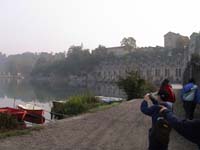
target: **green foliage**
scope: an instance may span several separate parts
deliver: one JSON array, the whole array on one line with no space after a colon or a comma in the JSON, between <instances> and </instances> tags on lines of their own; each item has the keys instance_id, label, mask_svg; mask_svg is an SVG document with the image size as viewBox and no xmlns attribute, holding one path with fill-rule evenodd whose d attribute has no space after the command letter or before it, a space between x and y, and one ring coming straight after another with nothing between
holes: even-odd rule
<instances>
[{"instance_id":1,"label":"green foliage","mask_svg":"<svg viewBox=\"0 0 200 150\"><path fill-rule=\"evenodd\" d=\"M0 132L0 139L4 139L8 137L19 136L24 135L31 134L32 131L39 131L43 129L45 127L41 126L33 126L28 128L27 128L23 130L17 130L19 129L15 130L4 130Z\"/></svg>"},{"instance_id":2,"label":"green foliage","mask_svg":"<svg viewBox=\"0 0 200 150\"><path fill-rule=\"evenodd\" d=\"M135 98L141 98L145 93L149 92L154 91L154 89L153 85L152 85L140 77L138 73L136 72L132 72L128 73L128 74L126 78L120 78L118 82L117 83L117 84L119 87L120 88L124 90L124 91L127 95L127 99L129 100Z\"/></svg>"},{"instance_id":3,"label":"green foliage","mask_svg":"<svg viewBox=\"0 0 200 150\"><path fill-rule=\"evenodd\" d=\"M64 105L64 114L71 115L75 115L85 112L94 107L95 107L98 102L96 98L93 96L89 94L85 94L83 95L73 96L69 98L67 102Z\"/></svg>"},{"instance_id":4,"label":"green foliage","mask_svg":"<svg viewBox=\"0 0 200 150\"><path fill-rule=\"evenodd\" d=\"M92 95L88 93L80 95L78 95L69 97L66 101L59 102L55 102L54 105L54 106L51 111L54 116L59 119L61 119L65 117L65 115L68 116L75 115L88 111L90 109L95 107L99 105L99 101Z\"/></svg>"},{"instance_id":5,"label":"green foliage","mask_svg":"<svg viewBox=\"0 0 200 150\"><path fill-rule=\"evenodd\" d=\"M123 38L121 42L121 46L125 46L127 50L131 50L132 48L136 48L136 41L133 37L129 37L127 38Z\"/></svg>"},{"instance_id":6,"label":"green foliage","mask_svg":"<svg viewBox=\"0 0 200 150\"><path fill-rule=\"evenodd\" d=\"M10 115L6 114L0 113L0 130L11 129L15 129L19 127L19 123L16 118Z\"/></svg>"}]
</instances>

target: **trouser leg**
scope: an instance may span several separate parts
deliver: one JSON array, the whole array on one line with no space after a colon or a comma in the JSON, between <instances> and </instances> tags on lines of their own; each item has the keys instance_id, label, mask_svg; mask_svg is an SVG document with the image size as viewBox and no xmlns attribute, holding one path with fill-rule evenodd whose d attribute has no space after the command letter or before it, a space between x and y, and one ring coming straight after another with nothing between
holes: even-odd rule
<instances>
[{"instance_id":1,"label":"trouser leg","mask_svg":"<svg viewBox=\"0 0 200 150\"><path fill-rule=\"evenodd\" d=\"M194 112L196 107L196 103L192 102L189 104L189 119L192 120L194 115Z\"/></svg>"},{"instance_id":2,"label":"trouser leg","mask_svg":"<svg viewBox=\"0 0 200 150\"><path fill-rule=\"evenodd\" d=\"M185 112L185 118L188 119L189 119L190 109L190 104L189 106L188 102L184 101L183 103L183 107Z\"/></svg>"},{"instance_id":3,"label":"trouser leg","mask_svg":"<svg viewBox=\"0 0 200 150\"><path fill-rule=\"evenodd\" d=\"M185 118L188 119L192 120L194 115L194 112L196 107L196 103L194 102L185 101L184 100L183 105L185 112Z\"/></svg>"}]
</instances>

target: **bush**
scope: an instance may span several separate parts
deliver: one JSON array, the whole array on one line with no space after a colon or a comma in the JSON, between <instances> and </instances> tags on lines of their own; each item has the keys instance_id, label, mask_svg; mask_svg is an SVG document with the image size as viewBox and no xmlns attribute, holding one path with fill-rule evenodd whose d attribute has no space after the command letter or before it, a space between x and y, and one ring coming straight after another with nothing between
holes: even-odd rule
<instances>
[{"instance_id":1,"label":"bush","mask_svg":"<svg viewBox=\"0 0 200 150\"><path fill-rule=\"evenodd\" d=\"M13 129L15 129L19 127L19 123L16 118L8 114L6 114L0 113L0 130Z\"/></svg>"},{"instance_id":2,"label":"bush","mask_svg":"<svg viewBox=\"0 0 200 150\"><path fill-rule=\"evenodd\" d=\"M89 94L86 94L84 95L73 96L68 99L68 100L64 105L64 114L71 115L75 115L85 112L94 107L98 104L98 103L97 99L93 96Z\"/></svg>"},{"instance_id":3,"label":"bush","mask_svg":"<svg viewBox=\"0 0 200 150\"><path fill-rule=\"evenodd\" d=\"M132 72L128 73L128 74L126 78L120 78L118 82L117 81L117 85L118 85L120 89L123 89L127 96L128 101L129 100L135 98L141 98L145 93L154 91L155 89L155 87L151 84L149 83L145 80L141 78L137 72Z\"/></svg>"}]
</instances>

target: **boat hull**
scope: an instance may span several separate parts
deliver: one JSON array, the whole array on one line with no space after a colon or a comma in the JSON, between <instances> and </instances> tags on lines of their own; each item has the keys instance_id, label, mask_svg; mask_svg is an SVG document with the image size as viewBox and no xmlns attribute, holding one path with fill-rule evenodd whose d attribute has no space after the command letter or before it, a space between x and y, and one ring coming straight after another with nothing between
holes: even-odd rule
<instances>
[{"instance_id":1,"label":"boat hull","mask_svg":"<svg viewBox=\"0 0 200 150\"><path fill-rule=\"evenodd\" d=\"M24 116L24 121L25 121L37 124L43 124L45 122L45 118L44 117L40 115L26 114L25 118Z\"/></svg>"},{"instance_id":2,"label":"boat hull","mask_svg":"<svg viewBox=\"0 0 200 150\"><path fill-rule=\"evenodd\" d=\"M25 117L27 113L25 110L22 110L9 107L2 107L4 108L0 108L0 113L8 114L15 117L20 121L24 120Z\"/></svg>"},{"instance_id":3,"label":"boat hull","mask_svg":"<svg viewBox=\"0 0 200 150\"><path fill-rule=\"evenodd\" d=\"M33 109L28 109L21 107L23 106L18 105L17 107L22 110L24 110L28 113L26 114L33 114L42 116L44 114L44 110L42 109L36 110L35 111L33 107Z\"/></svg>"},{"instance_id":4,"label":"boat hull","mask_svg":"<svg viewBox=\"0 0 200 150\"><path fill-rule=\"evenodd\" d=\"M44 110L42 109L37 109L39 108L34 106L26 108L26 106L20 105L16 106L21 110L23 110L27 112L24 118L24 122L25 121L38 124L43 124L45 122L45 118L43 117L44 113Z\"/></svg>"}]
</instances>

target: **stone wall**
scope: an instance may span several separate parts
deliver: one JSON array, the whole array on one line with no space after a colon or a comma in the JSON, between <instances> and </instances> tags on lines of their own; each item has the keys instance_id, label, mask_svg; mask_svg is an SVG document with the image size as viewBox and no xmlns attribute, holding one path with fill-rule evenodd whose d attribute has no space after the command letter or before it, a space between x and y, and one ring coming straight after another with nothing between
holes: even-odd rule
<instances>
[{"instance_id":1,"label":"stone wall","mask_svg":"<svg viewBox=\"0 0 200 150\"><path fill-rule=\"evenodd\" d=\"M155 83L159 83L165 78L169 78L170 81L174 83L178 83L182 82L183 73L187 65L188 59L188 51L185 49L169 49L161 47L151 48L153 47L149 48L138 48L136 51L132 52L127 55L110 60L103 62L98 66L96 68L92 73L88 74L87 80L91 81L106 82L113 82L117 81L120 77L124 77L126 76L128 72L135 71L139 72L142 77L147 80L151 81Z\"/></svg>"}]
</instances>

